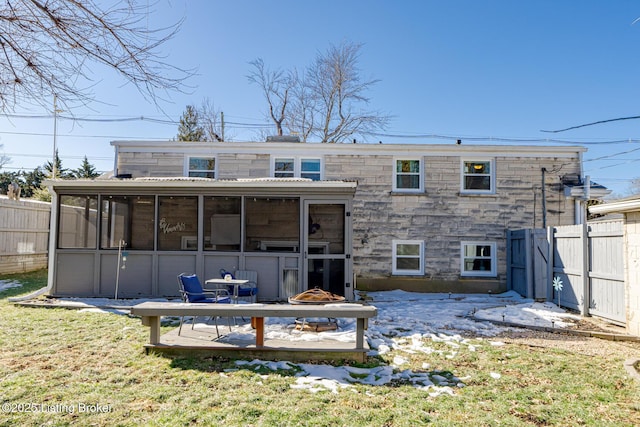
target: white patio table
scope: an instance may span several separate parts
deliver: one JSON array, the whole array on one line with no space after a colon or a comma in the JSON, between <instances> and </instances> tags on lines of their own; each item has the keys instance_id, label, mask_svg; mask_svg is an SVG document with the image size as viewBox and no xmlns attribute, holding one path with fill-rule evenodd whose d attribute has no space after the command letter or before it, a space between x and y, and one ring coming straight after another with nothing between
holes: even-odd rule
<instances>
[{"instance_id":1,"label":"white patio table","mask_svg":"<svg viewBox=\"0 0 640 427\"><path fill-rule=\"evenodd\" d=\"M234 304L238 304L238 290L240 286L248 283L250 281L243 279L230 279L230 280L222 278L215 278L211 279L205 280L205 284L210 284L215 285L216 289L220 289L222 288L226 289L226 286L233 285L233 292L232 299Z\"/></svg>"}]
</instances>

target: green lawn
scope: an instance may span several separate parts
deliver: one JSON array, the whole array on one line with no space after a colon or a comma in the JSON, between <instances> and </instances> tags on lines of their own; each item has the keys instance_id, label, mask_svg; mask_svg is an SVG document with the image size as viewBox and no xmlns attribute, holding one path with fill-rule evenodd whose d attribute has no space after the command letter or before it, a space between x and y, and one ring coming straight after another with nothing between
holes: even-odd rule
<instances>
[{"instance_id":1,"label":"green lawn","mask_svg":"<svg viewBox=\"0 0 640 427\"><path fill-rule=\"evenodd\" d=\"M142 347L148 341L148 330L138 319L120 315L53 308L29 308L14 306L7 298L42 288L46 282L45 271L1 278L19 280L24 286L0 292L0 426L24 425L173 426L187 425L228 426L384 426L451 425L486 426L558 425L627 426L640 425L640 383L626 376L621 359L611 360L559 350L511 344L500 347L487 345L487 340L474 340L475 350L468 346L461 347L455 358L446 358L447 351L428 354L402 354L413 371L442 370L464 378L465 387L456 388L453 395L444 394L434 397L407 382L398 381L381 386L357 384L334 393L323 391L316 393L291 387L296 381L295 370L270 370L263 367L239 366L231 360L176 358L145 354ZM392 352L381 358L372 358L366 366L387 365L399 353ZM447 344L429 343L434 349Z\"/></svg>"}]
</instances>

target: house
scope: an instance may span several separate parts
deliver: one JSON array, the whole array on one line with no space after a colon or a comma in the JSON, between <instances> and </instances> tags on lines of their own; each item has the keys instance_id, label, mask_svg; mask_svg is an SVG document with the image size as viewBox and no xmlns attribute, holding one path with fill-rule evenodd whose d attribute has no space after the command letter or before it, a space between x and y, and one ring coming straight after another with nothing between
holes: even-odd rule
<instances>
[{"instance_id":1,"label":"house","mask_svg":"<svg viewBox=\"0 0 640 427\"><path fill-rule=\"evenodd\" d=\"M115 141L114 178L85 181L47 181L54 194L54 227L52 231L49 288L53 295L111 295L117 286L123 296L168 296L177 294L176 275L183 271L195 272L205 278L217 276L219 268L258 270L261 300L281 300L315 286L353 299L353 289L401 289L426 292L501 292L506 290L506 230L572 224L585 218L585 191L566 191L582 184L582 156L586 148L574 146L531 146L432 144L328 144L273 141L267 142L235 142ZM121 265L122 251L127 252L125 270Z\"/></svg>"}]
</instances>

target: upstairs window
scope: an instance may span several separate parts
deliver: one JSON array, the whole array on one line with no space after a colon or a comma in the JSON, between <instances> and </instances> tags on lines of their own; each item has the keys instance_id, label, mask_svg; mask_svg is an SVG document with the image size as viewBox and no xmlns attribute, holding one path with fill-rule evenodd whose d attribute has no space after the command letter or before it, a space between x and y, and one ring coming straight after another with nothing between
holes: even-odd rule
<instances>
[{"instance_id":1,"label":"upstairs window","mask_svg":"<svg viewBox=\"0 0 640 427\"><path fill-rule=\"evenodd\" d=\"M273 170L272 176L278 178L305 178L317 181L322 180L322 164L321 159L317 158L278 157L273 158L272 168Z\"/></svg>"},{"instance_id":2,"label":"upstairs window","mask_svg":"<svg viewBox=\"0 0 640 427\"><path fill-rule=\"evenodd\" d=\"M396 159L395 162L394 170L393 191L402 192L420 192L424 191L423 182L423 165L421 160L417 159Z\"/></svg>"},{"instance_id":3,"label":"upstairs window","mask_svg":"<svg viewBox=\"0 0 640 427\"><path fill-rule=\"evenodd\" d=\"M480 160L462 160L462 176L461 191L467 193L495 193L495 163L493 159Z\"/></svg>"},{"instance_id":4,"label":"upstairs window","mask_svg":"<svg viewBox=\"0 0 640 427\"><path fill-rule=\"evenodd\" d=\"M216 177L216 160L214 157L210 158L206 157L188 157L188 177L199 177L215 179Z\"/></svg>"},{"instance_id":5,"label":"upstairs window","mask_svg":"<svg viewBox=\"0 0 640 427\"><path fill-rule=\"evenodd\" d=\"M300 176L303 178L307 178L312 180L317 181L321 180L321 164L320 159L301 159L300 164L301 162L301 171Z\"/></svg>"},{"instance_id":6,"label":"upstairs window","mask_svg":"<svg viewBox=\"0 0 640 427\"><path fill-rule=\"evenodd\" d=\"M279 178L293 178L295 175L295 158L276 158L274 164L274 177Z\"/></svg>"}]
</instances>

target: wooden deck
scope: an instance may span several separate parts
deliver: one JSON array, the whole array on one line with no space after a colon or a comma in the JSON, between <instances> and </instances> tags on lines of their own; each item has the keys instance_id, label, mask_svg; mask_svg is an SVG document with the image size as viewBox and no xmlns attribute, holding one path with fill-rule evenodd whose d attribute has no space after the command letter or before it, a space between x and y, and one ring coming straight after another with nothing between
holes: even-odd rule
<instances>
[{"instance_id":1,"label":"wooden deck","mask_svg":"<svg viewBox=\"0 0 640 427\"><path fill-rule=\"evenodd\" d=\"M232 339L226 336L229 330L223 319L219 321L220 338L218 339L214 325L205 325L197 322L195 329L191 329L191 324L187 323L183 326L181 334L178 336L178 327L160 336L160 343L145 345L146 351L176 356L222 357L234 359L288 360L293 361L334 361L349 360L362 363L366 361L366 357L369 347L365 340L364 349L356 349L353 342L342 342L320 338L316 341L298 341L282 339L273 339L265 338L264 347L256 347L254 337L243 339L234 334ZM234 331L238 328L233 326Z\"/></svg>"}]
</instances>

